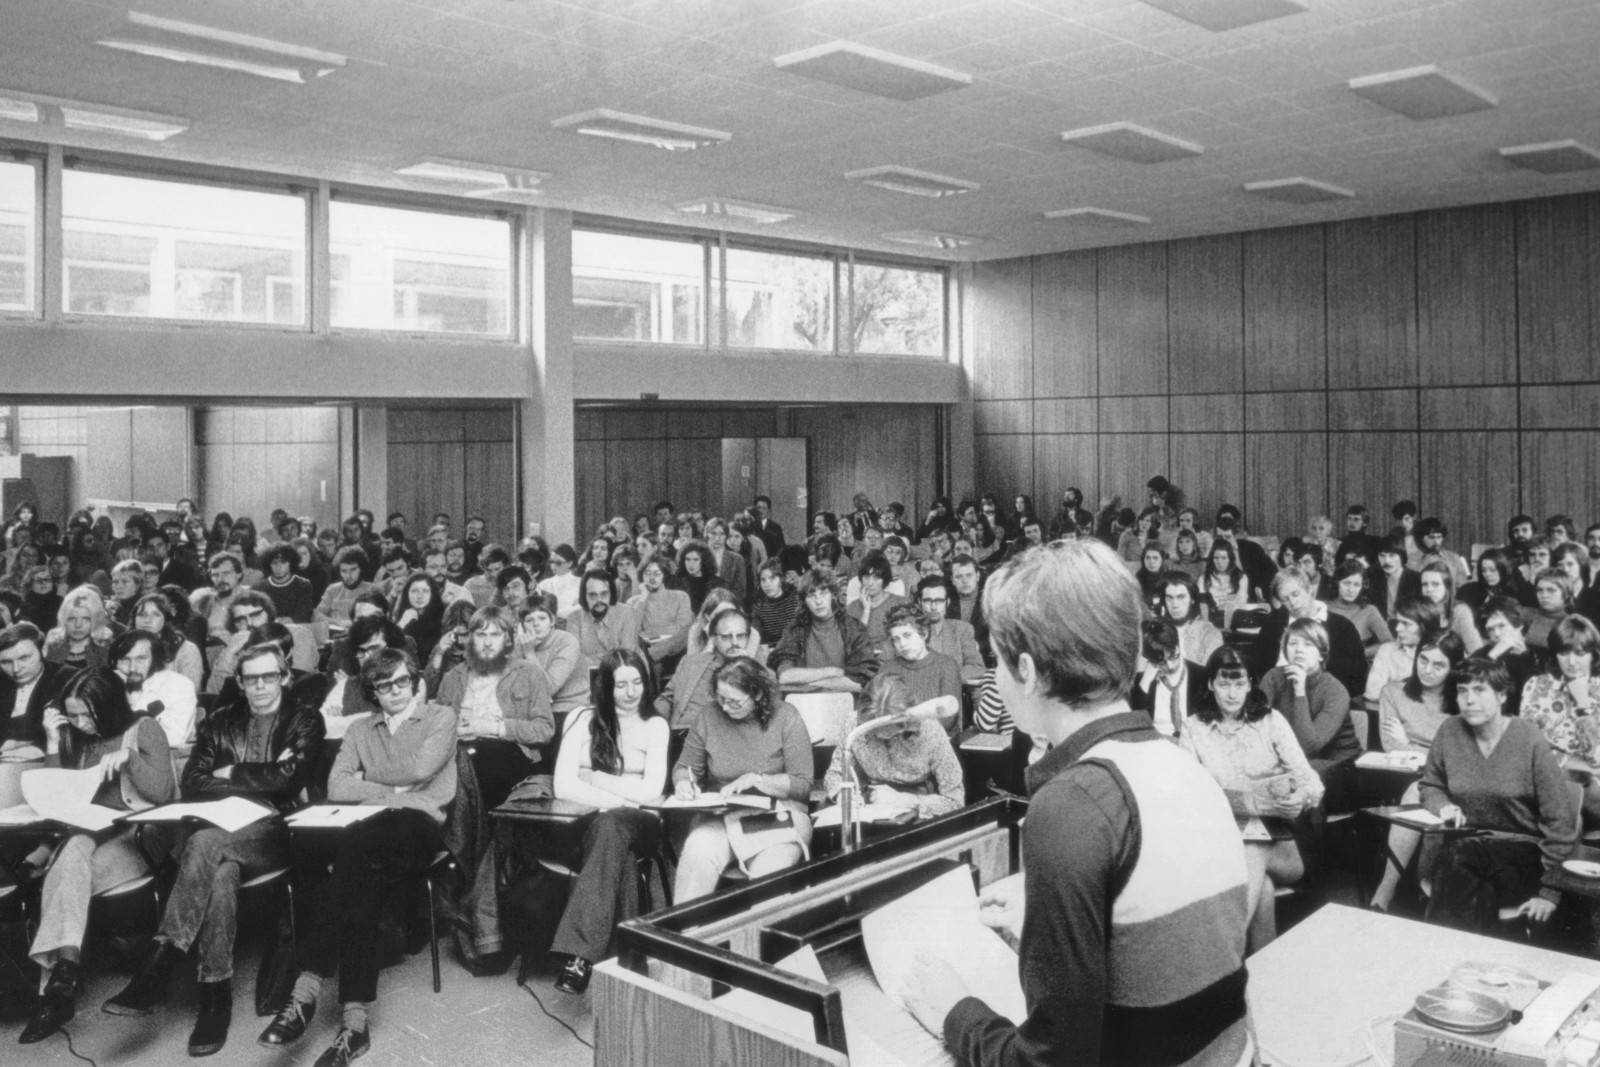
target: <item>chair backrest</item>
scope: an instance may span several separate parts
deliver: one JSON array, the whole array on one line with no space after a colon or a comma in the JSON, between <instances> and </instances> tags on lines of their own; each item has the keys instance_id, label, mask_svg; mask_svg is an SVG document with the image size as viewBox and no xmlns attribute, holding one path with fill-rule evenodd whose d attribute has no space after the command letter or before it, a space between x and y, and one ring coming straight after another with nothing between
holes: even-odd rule
<instances>
[{"instance_id":1,"label":"chair backrest","mask_svg":"<svg viewBox=\"0 0 1600 1067\"><path fill-rule=\"evenodd\" d=\"M1371 746L1371 717L1371 713L1363 709L1352 708L1349 713L1351 722L1363 750L1368 750Z\"/></svg>"},{"instance_id":2,"label":"chair backrest","mask_svg":"<svg viewBox=\"0 0 1600 1067\"><path fill-rule=\"evenodd\" d=\"M1487 551L1498 546L1490 544L1480 543L1472 543L1470 550L1469 564L1475 567L1478 559Z\"/></svg>"},{"instance_id":3,"label":"chair backrest","mask_svg":"<svg viewBox=\"0 0 1600 1067\"><path fill-rule=\"evenodd\" d=\"M285 624L293 639L293 646L291 652L291 666L295 669L311 672L317 672L319 666L320 648L315 631L308 625L296 623Z\"/></svg>"},{"instance_id":4,"label":"chair backrest","mask_svg":"<svg viewBox=\"0 0 1600 1067\"><path fill-rule=\"evenodd\" d=\"M797 693L788 695L785 699L799 711L814 745L818 744L839 745L853 725L854 700L852 694L840 692L822 693Z\"/></svg>"}]
</instances>

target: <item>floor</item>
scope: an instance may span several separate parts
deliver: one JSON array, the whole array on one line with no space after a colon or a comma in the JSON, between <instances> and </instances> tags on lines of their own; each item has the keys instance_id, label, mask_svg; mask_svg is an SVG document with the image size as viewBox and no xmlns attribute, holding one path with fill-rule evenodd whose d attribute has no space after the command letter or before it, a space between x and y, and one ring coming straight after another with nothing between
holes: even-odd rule
<instances>
[{"instance_id":1,"label":"floor","mask_svg":"<svg viewBox=\"0 0 1600 1067\"><path fill-rule=\"evenodd\" d=\"M372 1049L361 1061L363 1067L470 1064L480 1067L529 1063L535 1057L542 1067L590 1067L593 1053L557 1022L543 1014L535 999L591 1042L594 1022L587 997L575 997L553 990L554 967L530 974L525 989L515 983L516 968L498 977L473 978L452 958L447 940L441 939L443 989L432 993L429 953L425 950L383 970L371 1017ZM66 1027L72 1045L60 1034L32 1047L13 1044L25 1020L26 1004L14 995L0 1002L0 1061L12 1067L90 1062L102 1067L176 1064L187 1060L186 1043L193 1020L195 993L191 965L182 966L166 1006L149 1018L116 1018L100 1012L99 1004L122 989L133 968L129 962L104 958L92 968L77 1018ZM253 977L263 949L259 935L242 942L232 1030L226 1047L205 1062L220 1067L239 1065L310 1065L331 1041L338 1025L338 1009L325 1001L305 1038L286 1051L258 1047L256 1037L268 1021L254 1016ZM7 953L19 948L16 931L6 931L0 943ZM15 966L0 959L6 985L16 986Z\"/></svg>"}]
</instances>

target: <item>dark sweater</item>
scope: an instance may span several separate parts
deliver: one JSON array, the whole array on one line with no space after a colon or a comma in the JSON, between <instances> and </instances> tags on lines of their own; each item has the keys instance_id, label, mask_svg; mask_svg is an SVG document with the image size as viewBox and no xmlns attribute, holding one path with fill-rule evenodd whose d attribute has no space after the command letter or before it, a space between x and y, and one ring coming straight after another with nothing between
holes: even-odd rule
<instances>
[{"instance_id":1,"label":"dark sweater","mask_svg":"<svg viewBox=\"0 0 1600 1067\"><path fill-rule=\"evenodd\" d=\"M280 619L286 618L295 623L310 624L317 602L310 580L298 575L291 575L288 582L282 586L274 585L270 577L254 586L254 590L268 597L274 604L276 616Z\"/></svg>"},{"instance_id":2,"label":"dark sweater","mask_svg":"<svg viewBox=\"0 0 1600 1067\"><path fill-rule=\"evenodd\" d=\"M1485 759L1466 721L1451 717L1440 726L1431 746L1420 785L1421 802L1435 815L1448 803L1461 807L1469 826L1537 838L1547 872L1571 856L1577 841L1577 815L1567 778L1539 729L1526 719L1506 719L1506 729L1492 753ZM1552 901L1559 901L1559 892L1545 887L1540 894Z\"/></svg>"},{"instance_id":3,"label":"dark sweater","mask_svg":"<svg viewBox=\"0 0 1600 1067\"><path fill-rule=\"evenodd\" d=\"M1306 695L1297 698L1283 667L1273 667L1263 678L1260 686L1271 706L1287 719L1308 759L1320 775L1330 766L1355 759L1363 751L1350 719L1350 698L1344 686L1326 671L1318 671L1307 680Z\"/></svg>"}]
</instances>

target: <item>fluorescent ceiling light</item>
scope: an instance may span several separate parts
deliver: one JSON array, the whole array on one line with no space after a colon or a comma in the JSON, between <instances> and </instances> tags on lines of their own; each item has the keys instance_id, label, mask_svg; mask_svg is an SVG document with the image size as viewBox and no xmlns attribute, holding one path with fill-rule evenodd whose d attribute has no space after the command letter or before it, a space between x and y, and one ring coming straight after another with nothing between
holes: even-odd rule
<instances>
[{"instance_id":1,"label":"fluorescent ceiling light","mask_svg":"<svg viewBox=\"0 0 1600 1067\"><path fill-rule=\"evenodd\" d=\"M835 41L776 57L773 62L778 69L854 90L901 101L908 101L972 85L973 75L848 41Z\"/></svg>"},{"instance_id":2,"label":"fluorescent ceiling light","mask_svg":"<svg viewBox=\"0 0 1600 1067\"><path fill-rule=\"evenodd\" d=\"M1600 154L1593 149L1572 139L1558 141L1507 147L1499 149L1500 156L1510 162L1545 174L1560 174L1600 168Z\"/></svg>"},{"instance_id":3,"label":"fluorescent ceiling light","mask_svg":"<svg viewBox=\"0 0 1600 1067\"><path fill-rule=\"evenodd\" d=\"M600 108L556 119L552 123L553 127L587 135L612 139L675 151L689 150L726 143L732 139L732 133L682 124Z\"/></svg>"},{"instance_id":4,"label":"fluorescent ceiling light","mask_svg":"<svg viewBox=\"0 0 1600 1067\"><path fill-rule=\"evenodd\" d=\"M1245 191L1268 198L1292 203L1305 204L1355 198L1354 191L1328 183L1302 177L1289 178L1248 183L1243 186Z\"/></svg>"},{"instance_id":5,"label":"fluorescent ceiling light","mask_svg":"<svg viewBox=\"0 0 1600 1067\"><path fill-rule=\"evenodd\" d=\"M9 90L0 90L0 119L36 123L42 126L131 137L149 141L162 141L188 130L190 121L181 118L113 106Z\"/></svg>"},{"instance_id":6,"label":"fluorescent ceiling light","mask_svg":"<svg viewBox=\"0 0 1600 1067\"><path fill-rule=\"evenodd\" d=\"M1149 5L1214 32L1222 32L1289 15L1304 13L1307 8L1297 0L1143 0Z\"/></svg>"},{"instance_id":7,"label":"fluorescent ceiling light","mask_svg":"<svg viewBox=\"0 0 1600 1067\"><path fill-rule=\"evenodd\" d=\"M19 122L34 123L39 122L39 107L35 102L7 97L0 97L0 119Z\"/></svg>"},{"instance_id":8,"label":"fluorescent ceiling light","mask_svg":"<svg viewBox=\"0 0 1600 1067\"><path fill-rule=\"evenodd\" d=\"M933 198L939 198L962 194L979 189L980 184L904 167L888 165L847 172L844 176L847 180L856 181L890 191Z\"/></svg>"},{"instance_id":9,"label":"fluorescent ceiling light","mask_svg":"<svg viewBox=\"0 0 1600 1067\"><path fill-rule=\"evenodd\" d=\"M676 209L683 212L712 218L717 217L766 224L776 224L794 217L796 212L789 209L736 200L717 198L706 198L675 205Z\"/></svg>"},{"instance_id":10,"label":"fluorescent ceiling light","mask_svg":"<svg viewBox=\"0 0 1600 1067\"><path fill-rule=\"evenodd\" d=\"M98 41L100 45L117 50L175 62L196 64L298 84L325 76L345 66L346 56L256 36L130 11L127 21L155 38L111 38ZM195 50L195 40L225 46L223 51Z\"/></svg>"},{"instance_id":11,"label":"fluorescent ceiling light","mask_svg":"<svg viewBox=\"0 0 1600 1067\"><path fill-rule=\"evenodd\" d=\"M537 192L536 188L544 179L551 177L549 173L436 157L432 157L395 171L396 175L432 183L471 187L467 195L490 196L497 192Z\"/></svg>"},{"instance_id":12,"label":"fluorescent ceiling light","mask_svg":"<svg viewBox=\"0 0 1600 1067\"><path fill-rule=\"evenodd\" d=\"M1497 97L1431 65L1351 79L1347 85L1351 91L1389 110L1416 120L1427 120L1463 114L1496 107Z\"/></svg>"},{"instance_id":13,"label":"fluorescent ceiling light","mask_svg":"<svg viewBox=\"0 0 1600 1067\"><path fill-rule=\"evenodd\" d=\"M926 230L907 230L884 233L879 236L886 240L898 243L943 250L951 250L972 245L980 240L979 238Z\"/></svg>"},{"instance_id":14,"label":"fluorescent ceiling light","mask_svg":"<svg viewBox=\"0 0 1600 1067\"><path fill-rule=\"evenodd\" d=\"M1090 149L1103 154L1128 161L1148 164L1166 162L1198 156L1205 151L1201 145L1145 127L1127 122L1115 122L1061 133L1063 143Z\"/></svg>"},{"instance_id":15,"label":"fluorescent ceiling light","mask_svg":"<svg viewBox=\"0 0 1600 1067\"><path fill-rule=\"evenodd\" d=\"M1093 224L1102 224L1122 226L1147 225L1153 221L1148 217L1130 213L1092 207L1081 207L1044 212L1044 217L1051 220Z\"/></svg>"}]
</instances>

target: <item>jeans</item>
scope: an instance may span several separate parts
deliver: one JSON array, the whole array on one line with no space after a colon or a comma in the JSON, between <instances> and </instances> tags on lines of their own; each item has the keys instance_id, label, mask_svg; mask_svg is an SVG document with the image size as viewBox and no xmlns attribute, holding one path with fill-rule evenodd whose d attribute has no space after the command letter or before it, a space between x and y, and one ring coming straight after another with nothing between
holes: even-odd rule
<instances>
[{"instance_id":1,"label":"jeans","mask_svg":"<svg viewBox=\"0 0 1600 1067\"><path fill-rule=\"evenodd\" d=\"M399 897L398 885L418 878L441 848L441 830L430 814L414 809L392 808L354 824L342 831L332 871L322 897L321 909L314 924L314 937L301 941L300 956L302 968L325 978L338 972L340 1003L369 1003L375 1000L379 962L377 958L377 930L385 903Z\"/></svg>"},{"instance_id":2,"label":"jeans","mask_svg":"<svg viewBox=\"0 0 1600 1067\"><path fill-rule=\"evenodd\" d=\"M232 833L207 825L197 829L182 825L152 825L152 845L177 859L178 874L157 935L182 952L198 944L198 977L203 983L230 980L233 974L233 949L237 926L237 896L240 883L289 864L288 831L282 822L274 818L263 820Z\"/></svg>"},{"instance_id":3,"label":"jeans","mask_svg":"<svg viewBox=\"0 0 1600 1067\"><path fill-rule=\"evenodd\" d=\"M638 859L652 855L660 848L661 821L654 814L633 808L616 808L584 816L569 831L574 836L581 834L581 856L575 856L577 874L551 950L593 962L607 957L615 925L639 915Z\"/></svg>"},{"instance_id":4,"label":"jeans","mask_svg":"<svg viewBox=\"0 0 1600 1067\"><path fill-rule=\"evenodd\" d=\"M149 869L135 842L132 828L120 830L98 845L93 834L73 833L60 844L45 875L41 891L38 927L30 952L34 961L47 968L64 956L75 959L82 949L92 895L123 884L145 873Z\"/></svg>"}]
</instances>

